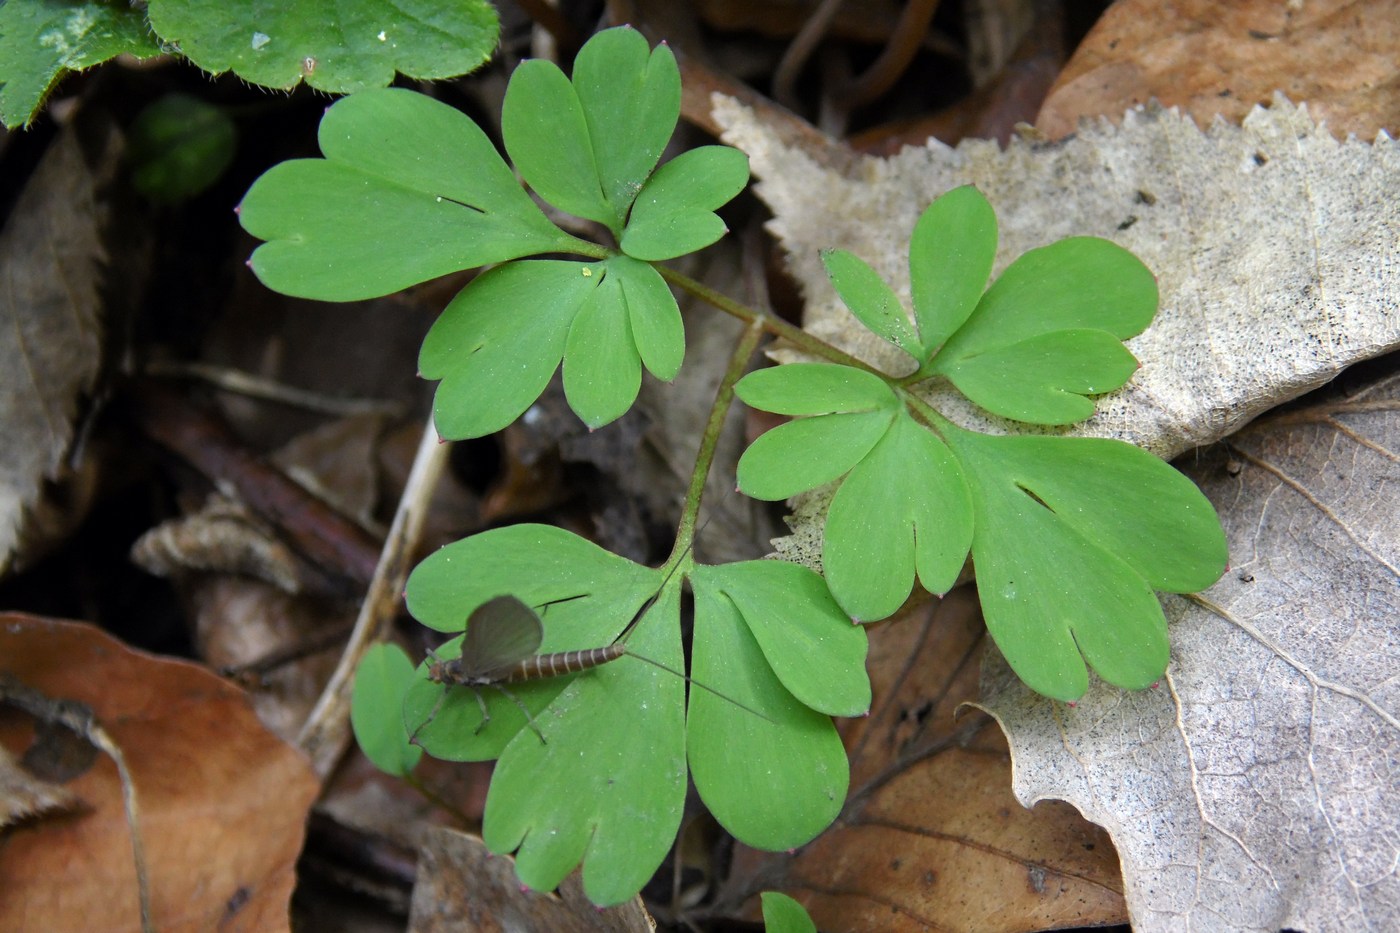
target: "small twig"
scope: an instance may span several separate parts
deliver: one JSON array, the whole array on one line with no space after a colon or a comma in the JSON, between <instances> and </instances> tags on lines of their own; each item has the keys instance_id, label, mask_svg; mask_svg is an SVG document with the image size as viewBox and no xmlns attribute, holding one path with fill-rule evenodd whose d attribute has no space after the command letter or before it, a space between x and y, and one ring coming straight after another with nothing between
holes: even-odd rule
<instances>
[{"instance_id":1,"label":"small twig","mask_svg":"<svg viewBox=\"0 0 1400 933\"><path fill-rule=\"evenodd\" d=\"M318 413L340 416L364 414L384 414L396 418L404 413L404 406L398 403L369 399L341 398L314 392L264 378L242 370L199 362L151 361L143 368L146 375L161 377L197 379L229 392L279 403Z\"/></svg>"},{"instance_id":2,"label":"small twig","mask_svg":"<svg viewBox=\"0 0 1400 933\"><path fill-rule=\"evenodd\" d=\"M133 415L138 427L152 440L176 454L277 529L294 549L320 571L362 587L373 578L380 548L373 536L272 465L244 448L221 419L192 405L168 388L148 384L135 391Z\"/></svg>"},{"instance_id":3,"label":"small twig","mask_svg":"<svg viewBox=\"0 0 1400 933\"><path fill-rule=\"evenodd\" d=\"M10 674L0 672L0 700L19 709L40 720L61 725L84 738L112 759L117 769L130 836L138 890L138 900L143 933L153 933L154 929L151 919L149 881L143 842L139 826L139 812L135 786L121 750L97 721L91 708L75 701L54 699L20 681Z\"/></svg>"},{"instance_id":4,"label":"small twig","mask_svg":"<svg viewBox=\"0 0 1400 933\"><path fill-rule=\"evenodd\" d=\"M350 738L349 719L350 697L354 674L365 651L383 637L387 622L395 613L407 576L410 556L420 536L429 501L447 459L449 446L440 440L430 414L403 493L353 631L336 669L298 736L298 744L311 760L313 770L324 780L347 747Z\"/></svg>"}]
</instances>

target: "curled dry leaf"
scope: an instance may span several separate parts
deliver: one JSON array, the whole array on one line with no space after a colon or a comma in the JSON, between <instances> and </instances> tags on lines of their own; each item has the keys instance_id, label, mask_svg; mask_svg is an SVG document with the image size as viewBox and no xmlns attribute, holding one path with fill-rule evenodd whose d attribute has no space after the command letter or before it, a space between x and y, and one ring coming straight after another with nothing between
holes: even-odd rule
<instances>
[{"instance_id":1,"label":"curled dry leaf","mask_svg":"<svg viewBox=\"0 0 1400 933\"><path fill-rule=\"evenodd\" d=\"M1151 0L1128 0L1110 5L1066 65L1040 111L1036 127L1055 139L1074 131L1081 118L1118 113L1153 99L1181 108L1205 126L1218 115L1238 123L1255 104L1270 101L1277 90L1294 100L1307 102L1311 113L1334 133L1372 140L1380 129L1395 134L1400 127L1400 83L1394 66L1400 42L1400 0L1310 0L1306 3L1281 3L1271 0L1220 3L1213 0L1181 0L1167 5Z\"/></svg>"},{"instance_id":2,"label":"curled dry leaf","mask_svg":"<svg viewBox=\"0 0 1400 933\"><path fill-rule=\"evenodd\" d=\"M1400 444L1400 379L1351 398L1317 405L1259 423L1202 455L1189 471L1213 501L1227 530L1234 564L1222 580L1199 597L1169 599L1174 657L1162 690L1128 694L1098 686L1072 710L1029 694L1003 664L990 657L984 680L985 703L1012 737L1017 797L1027 804L1046 798L1067 799L1110 830L1120 851L1134 928L1143 931L1192 929L1350 931L1400 928L1400 845L1395 834L1400 822L1400 589L1400 500L1393 489Z\"/></svg>"},{"instance_id":3,"label":"curled dry leaf","mask_svg":"<svg viewBox=\"0 0 1400 933\"><path fill-rule=\"evenodd\" d=\"M0 574L40 536L32 528L45 483L60 480L64 475L81 398L92 388L101 362L101 306L97 280L106 254L99 237L105 212L95 193L103 181L89 165L72 128L60 134L27 184L0 231L0 345L0 421L7 437L0 451ZM98 163L112 168L120 161L109 150Z\"/></svg>"},{"instance_id":4,"label":"curled dry leaf","mask_svg":"<svg viewBox=\"0 0 1400 933\"><path fill-rule=\"evenodd\" d=\"M764 889L780 889L804 902L820 929L906 931L1028 931L1068 925L1085 926L1121 922L1125 914L1116 854L1105 833L1061 803L1043 803L1030 810L1018 806L1009 791L1011 764L1004 738L990 719L959 706L976 696L978 664L987 638L970 588L964 587L896 622L872 629L869 668L875 694L871 717L846 722L845 738L851 757L851 792L842 814L830 829L794 855L740 849L720 901L731 908L746 900L748 915L757 915L757 895Z\"/></svg>"},{"instance_id":5,"label":"curled dry leaf","mask_svg":"<svg viewBox=\"0 0 1400 933\"><path fill-rule=\"evenodd\" d=\"M259 725L242 693L198 666L135 652L88 625L7 613L0 616L0 656L7 671L48 696L88 704L126 759L136 791L156 929L287 930L287 911L306 814L319 788L302 756ZM84 812L66 819L35 822L12 833L0 853L0 877L5 878L5 897L0 900L0 929L85 932L101 917L106 930L140 930L135 872L117 773L104 755L67 787L85 803ZM0 742L17 752L30 730L17 714L0 715Z\"/></svg>"}]
</instances>

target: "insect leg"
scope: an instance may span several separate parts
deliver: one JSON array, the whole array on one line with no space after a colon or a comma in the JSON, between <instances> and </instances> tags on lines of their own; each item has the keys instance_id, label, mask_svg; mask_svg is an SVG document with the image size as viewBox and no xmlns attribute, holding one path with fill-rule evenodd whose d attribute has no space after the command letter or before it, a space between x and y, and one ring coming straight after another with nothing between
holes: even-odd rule
<instances>
[{"instance_id":1,"label":"insect leg","mask_svg":"<svg viewBox=\"0 0 1400 933\"><path fill-rule=\"evenodd\" d=\"M529 710L520 699L500 684L492 684L492 686L509 699L519 708L525 717L527 725L538 737L542 744L548 744Z\"/></svg>"}]
</instances>

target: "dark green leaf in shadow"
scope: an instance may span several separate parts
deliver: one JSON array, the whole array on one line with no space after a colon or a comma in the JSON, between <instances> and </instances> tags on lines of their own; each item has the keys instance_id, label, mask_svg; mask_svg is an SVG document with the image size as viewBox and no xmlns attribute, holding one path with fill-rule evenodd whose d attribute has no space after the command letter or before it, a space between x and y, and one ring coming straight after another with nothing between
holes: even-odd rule
<instances>
[{"instance_id":1,"label":"dark green leaf in shadow","mask_svg":"<svg viewBox=\"0 0 1400 933\"><path fill-rule=\"evenodd\" d=\"M177 203L195 196L217 181L233 159L237 138L234 122L224 109L188 95L175 93L163 96L142 110L132 125L129 134L128 157L133 185L146 196L159 203Z\"/></svg>"},{"instance_id":2,"label":"dark green leaf in shadow","mask_svg":"<svg viewBox=\"0 0 1400 933\"><path fill-rule=\"evenodd\" d=\"M832 500L824 531L823 568L835 599L854 618L863 622L881 619L895 612L909 595L916 575L927 591L941 593L952 587L964 563L972 540L972 509L962 469L945 444L902 411L880 443L850 472Z\"/></svg>"},{"instance_id":3,"label":"dark green leaf in shadow","mask_svg":"<svg viewBox=\"0 0 1400 933\"><path fill-rule=\"evenodd\" d=\"M704 583L704 574L695 577L695 619L692 677L728 699L723 699L706 689L692 689L687 719L688 756L696 789L716 819L739 840L758 849L784 850L806 843L827 827L840 811L848 786L849 770L843 746L831 720L802 703L787 690L774 673L738 608L726 594Z\"/></svg>"},{"instance_id":4,"label":"dark green leaf in shadow","mask_svg":"<svg viewBox=\"0 0 1400 933\"><path fill-rule=\"evenodd\" d=\"M468 73L486 61L499 40L499 17L487 0L460 0L446 5L438 0L299 0L293 3L230 3L219 0L148 0L151 24L164 42L178 44L180 52L205 71L217 73L231 70L244 80L272 88L292 88L301 81L323 92L347 93L391 84L396 71L415 79L442 79Z\"/></svg>"},{"instance_id":5,"label":"dark green leaf in shadow","mask_svg":"<svg viewBox=\"0 0 1400 933\"><path fill-rule=\"evenodd\" d=\"M273 167L253 184L240 206L241 223L250 234L266 241L251 257L252 269L267 286L289 295L339 302L381 296L444 274L538 253L568 250L575 241L548 220L521 187L481 129L467 116L422 94L393 88L362 92L332 104L320 124L319 139L325 159L292 160Z\"/></svg>"}]
</instances>

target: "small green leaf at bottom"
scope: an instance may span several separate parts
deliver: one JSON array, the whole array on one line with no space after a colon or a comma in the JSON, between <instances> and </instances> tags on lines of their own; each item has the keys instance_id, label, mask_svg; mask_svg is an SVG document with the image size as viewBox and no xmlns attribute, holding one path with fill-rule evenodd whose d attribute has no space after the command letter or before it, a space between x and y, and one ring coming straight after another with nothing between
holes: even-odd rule
<instances>
[{"instance_id":1,"label":"small green leaf at bottom","mask_svg":"<svg viewBox=\"0 0 1400 933\"><path fill-rule=\"evenodd\" d=\"M803 906L793 898L779 892L766 891L761 893L762 910L765 926L765 933L817 933L816 927Z\"/></svg>"}]
</instances>

